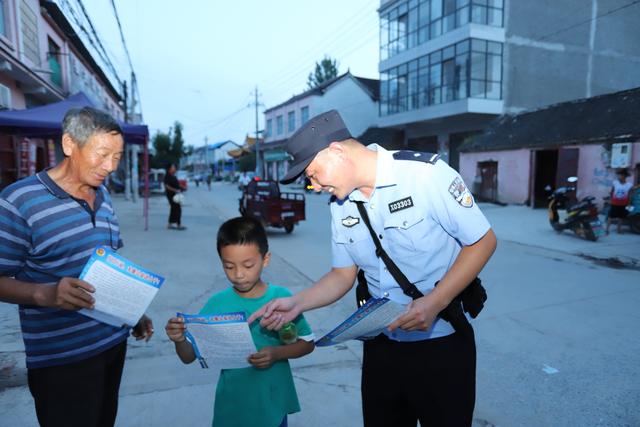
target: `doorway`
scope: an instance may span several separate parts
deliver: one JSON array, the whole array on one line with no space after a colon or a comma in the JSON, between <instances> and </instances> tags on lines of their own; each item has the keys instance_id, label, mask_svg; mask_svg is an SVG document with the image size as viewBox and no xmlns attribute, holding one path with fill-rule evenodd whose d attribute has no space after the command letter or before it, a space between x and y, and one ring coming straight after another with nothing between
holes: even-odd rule
<instances>
[{"instance_id":1,"label":"doorway","mask_svg":"<svg viewBox=\"0 0 640 427\"><path fill-rule=\"evenodd\" d=\"M534 208L545 207L547 206L550 193L546 188L556 189L556 181L558 157L558 150L541 150L535 152L535 172L534 183L533 206Z\"/></svg>"},{"instance_id":2,"label":"doorway","mask_svg":"<svg viewBox=\"0 0 640 427\"><path fill-rule=\"evenodd\" d=\"M483 162L479 162L478 165L480 180L477 196L479 201L491 202L495 203L497 202L498 188L498 181L497 177L498 171L498 161L485 161Z\"/></svg>"},{"instance_id":3,"label":"doorway","mask_svg":"<svg viewBox=\"0 0 640 427\"><path fill-rule=\"evenodd\" d=\"M433 136L424 137L416 138L412 138L408 140L407 147L410 150L438 154L438 139L435 135Z\"/></svg>"}]
</instances>

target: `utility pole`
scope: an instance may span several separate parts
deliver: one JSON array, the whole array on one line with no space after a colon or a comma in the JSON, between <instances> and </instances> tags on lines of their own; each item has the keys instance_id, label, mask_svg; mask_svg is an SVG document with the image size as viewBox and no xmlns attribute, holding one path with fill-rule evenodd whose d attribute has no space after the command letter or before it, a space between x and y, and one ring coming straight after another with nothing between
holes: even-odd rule
<instances>
[{"instance_id":1,"label":"utility pole","mask_svg":"<svg viewBox=\"0 0 640 427\"><path fill-rule=\"evenodd\" d=\"M250 106L255 106L255 136L256 140L255 144L256 160L256 175L266 179L266 171L264 167L263 157L261 144L259 141L259 107L264 105L259 102L258 98L259 96L258 88L256 85L254 94L255 100L253 104L250 104Z\"/></svg>"},{"instance_id":2,"label":"utility pole","mask_svg":"<svg viewBox=\"0 0 640 427\"><path fill-rule=\"evenodd\" d=\"M125 171L124 188L124 196L127 201L130 199L132 193L131 188L132 181L131 180L131 171L129 155L130 157L130 151L125 143L124 154L124 167ZM128 122L129 115L128 112L129 105L128 104L128 96L127 83L125 79L123 82L123 92L124 114L124 123Z\"/></svg>"},{"instance_id":3,"label":"utility pole","mask_svg":"<svg viewBox=\"0 0 640 427\"><path fill-rule=\"evenodd\" d=\"M208 138L209 137L205 136L205 148L204 153L205 163L207 175L211 174L212 172L211 167L209 163L208 156Z\"/></svg>"}]
</instances>

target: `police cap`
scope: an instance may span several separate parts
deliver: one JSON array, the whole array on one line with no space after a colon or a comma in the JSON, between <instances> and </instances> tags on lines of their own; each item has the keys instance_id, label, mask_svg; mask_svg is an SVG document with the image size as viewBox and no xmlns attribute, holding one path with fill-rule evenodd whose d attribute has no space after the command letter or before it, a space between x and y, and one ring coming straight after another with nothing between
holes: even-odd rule
<instances>
[{"instance_id":1,"label":"police cap","mask_svg":"<svg viewBox=\"0 0 640 427\"><path fill-rule=\"evenodd\" d=\"M286 141L285 149L293 158L288 172L280 183L287 184L292 182L299 176L300 176L318 153L327 147L333 142L343 141L352 137L341 117L336 110L331 110L314 117L307 122Z\"/></svg>"}]
</instances>

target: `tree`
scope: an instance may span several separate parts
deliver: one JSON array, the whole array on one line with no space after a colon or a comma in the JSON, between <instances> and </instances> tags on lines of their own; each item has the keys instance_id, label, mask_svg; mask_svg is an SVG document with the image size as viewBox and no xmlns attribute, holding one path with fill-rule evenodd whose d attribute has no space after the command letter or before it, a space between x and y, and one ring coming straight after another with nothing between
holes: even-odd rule
<instances>
[{"instance_id":1,"label":"tree","mask_svg":"<svg viewBox=\"0 0 640 427\"><path fill-rule=\"evenodd\" d=\"M183 127L181 123L176 121L173 128L170 128L167 134L158 130L152 139L152 143L155 153L151 161L152 168L163 168L171 164L179 165L181 158L187 154L184 145L184 140L182 135Z\"/></svg>"},{"instance_id":2,"label":"tree","mask_svg":"<svg viewBox=\"0 0 640 427\"><path fill-rule=\"evenodd\" d=\"M240 172L245 172L254 171L256 168L256 156L255 152L253 152L243 156L238 159L237 164L237 170Z\"/></svg>"},{"instance_id":3,"label":"tree","mask_svg":"<svg viewBox=\"0 0 640 427\"><path fill-rule=\"evenodd\" d=\"M338 76L338 65L336 60L326 56L319 62L320 63L316 62L314 72L310 73L308 77L308 87L312 89Z\"/></svg>"}]
</instances>

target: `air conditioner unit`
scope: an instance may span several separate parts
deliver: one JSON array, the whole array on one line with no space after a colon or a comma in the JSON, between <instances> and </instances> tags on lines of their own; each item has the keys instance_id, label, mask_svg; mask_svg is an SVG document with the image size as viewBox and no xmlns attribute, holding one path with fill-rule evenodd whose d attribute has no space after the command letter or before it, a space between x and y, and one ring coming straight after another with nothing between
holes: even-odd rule
<instances>
[{"instance_id":1,"label":"air conditioner unit","mask_svg":"<svg viewBox=\"0 0 640 427\"><path fill-rule=\"evenodd\" d=\"M11 92L9 88L7 86L0 84L0 108L1 110L10 109L11 107Z\"/></svg>"}]
</instances>

